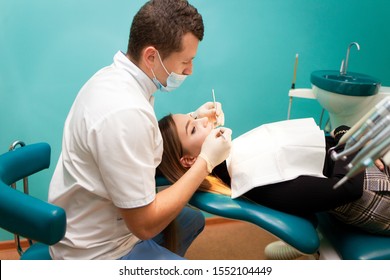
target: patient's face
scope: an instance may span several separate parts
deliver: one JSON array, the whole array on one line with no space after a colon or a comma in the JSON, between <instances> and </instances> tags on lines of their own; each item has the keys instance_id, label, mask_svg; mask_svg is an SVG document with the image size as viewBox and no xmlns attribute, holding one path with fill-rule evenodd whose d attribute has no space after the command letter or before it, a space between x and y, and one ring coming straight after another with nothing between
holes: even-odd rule
<instances>
[{"instance_id":1,"label":"patient's face","mask_svg":"<svg viewBox=\"0 0 390 280\"><path fill-rule=\"evenodd\" d=\"M178 131L178 135L184 152L187 155L196 157L200 154L202 145L206 138L209 134L213 128L213 125L209 122L207 117L198 119L195 119L188 115L180 114L175 114L172 116Z\"/></svg>"}]
</instances>

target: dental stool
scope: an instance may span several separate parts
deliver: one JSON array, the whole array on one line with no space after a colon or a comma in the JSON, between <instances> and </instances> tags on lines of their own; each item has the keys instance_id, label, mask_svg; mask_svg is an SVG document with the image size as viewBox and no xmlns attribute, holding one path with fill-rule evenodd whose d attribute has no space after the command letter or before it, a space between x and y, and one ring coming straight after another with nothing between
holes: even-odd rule
<instances>
[{"instance_id":1,"label":"dental stool","mask_svg":"<svg viewBox=\"0 0 390 280\"><path fill-rule=\"evenodd\" d=\"M65 211L61 208L31 196L28 193L28 179L27 177L48 168L50 164L51 147L46 143L39 143L26 145L22 142L16 142L11 146L12 150L0 155L0 227L14 234L17 248L21 260L50 260L49 245L53 245L59 241L64 237L66 228L66 216ZM20 246L20 236L27 238L30 246L24 252L21 245ZM16 186L16 182L23 179L24 192L17 190ZM16 148L17 144L22 147Z\"/></svg>"},{"instance_id":2,"label":"dental stool","mask_svg":"<svg viewBox=\"0 0 390 280\"><path fill-rule=\"evenodd\" d=\"M384 236L371 234L351 226L342 223L327 213L321 213L317 215L319 224L318 231L321 236L321 244L319 252L320 256L320 259L330 259L359 260L390 260L390 236Z\"/></svg>"},{"instance_id":3,"label":"dental stool","mask_svg":"<svg viewBox=\"0 0 390 280\"><path fill-rule=\"evenodd\" d=\"M197 191L190 200L189 204L205 212L218 216L226 218L245 221L256 225L267 231L304 254L313 254L317 252L320 245L320 241L316 229L316 225L310 220L282 212L260 205L242 197L234 199L228 196L219 194ZM163 177L156 177L157 186L164 186L172 184Z\"/></svg>"}]
</instances>

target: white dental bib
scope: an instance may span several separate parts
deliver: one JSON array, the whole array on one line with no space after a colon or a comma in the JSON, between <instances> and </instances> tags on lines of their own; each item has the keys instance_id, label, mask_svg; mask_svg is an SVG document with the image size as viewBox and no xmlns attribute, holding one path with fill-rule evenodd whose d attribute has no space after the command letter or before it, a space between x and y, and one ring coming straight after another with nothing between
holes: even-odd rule
<instances>
[{"instance_id":1,"label":"white dental bib","mask_svg":"<svg viewBox=\"0 0 390 280\"><path fill-rule=\"evenodd\" d=\"M231 152L227 161L227 165L231 180L232 198L236 198L242 195L251 189L255 187L276 183L296 178L301 175L308 175L320 177L324 177L322 173L325 156L325 137L323 132L316 124L313 118L300 119L283 121L262 125L244 134L233 140Z\"/></svg>"}]
</instances>

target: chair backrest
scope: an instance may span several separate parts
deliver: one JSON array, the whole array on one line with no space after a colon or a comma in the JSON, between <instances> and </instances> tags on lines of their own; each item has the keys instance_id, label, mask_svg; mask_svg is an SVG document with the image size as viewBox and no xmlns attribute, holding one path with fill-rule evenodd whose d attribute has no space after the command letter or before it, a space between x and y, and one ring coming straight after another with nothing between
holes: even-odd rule
<instances>
[{"instance_id":1,"label":"chair backrest","mask_svg":"<svg viewBox=\"0 0 390 280\"><path fill-rule=\"evenodd\" d=\"M24 178L40 171L48 168L50 164L50 157L51 149L48 143L36 143L17 148L0 155L0 227L12 233L49 245L53 245L63 238L66 228L66 216L65 212L62 208L31 196L9 186Z\"/></svg>"},{"instance_id":2,"label":"chair backrest","mask_svg":"<svg viewBox=\"0 0 390 280\"><path fill-rule=\"evenodd\" d=\"M320 245L320 241L316 229L315 221L296 216L275 210L253 202L244 198L239 198L233 199L227 196L212 193L200 192L194 194L189 203L198 208L211 214L227 218L245 221L252 223L262 228L295 248L301 252L307 254L312 254L316 252Z\"/></svg>"}]
</instances>

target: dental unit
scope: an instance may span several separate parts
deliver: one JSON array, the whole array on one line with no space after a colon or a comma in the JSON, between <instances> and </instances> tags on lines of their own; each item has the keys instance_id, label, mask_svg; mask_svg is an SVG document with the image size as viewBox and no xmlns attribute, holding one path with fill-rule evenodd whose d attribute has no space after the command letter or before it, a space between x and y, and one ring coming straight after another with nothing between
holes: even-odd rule
<instances>
[{"instance_id":1,"label":"dental unit","mask_svg":"<svg viewBox=\"0 0 390 280\"><path fill-rule=\"evenodd\" d=\"M349 172L336 184L332 187L335 189L342 185L349 179L355 176L361 172L368 167L374 164L375 160L388 154L390 150L390 127L389 127L381 133L378 137L368 144L365 148L360 151L356 157L348 166Z\"/></svg>"},{"instance_id":2,"label":"dental unit","mask_svg":"<svg viewBox=\"0 0 390 280\"><path fill-rule=\"evenodd\" d=\"M333 188L337 188L345 183L350 178L354 177L368 167L374 164L375 160L382 158L386 165L390 164L389 160L390 156L390 112L386 107L389 102L383 102L381 107L376 111L374 111L370 117L361 125L351 137L352 139L356 139L360 138L360 140L353 144L346 150L338 154L332 150L332 158L335 160L343 159L348 155L361 149L354 158L347 166L348 172ZM368 127L367 124L373 119L378 119L377 123L374 123ZM383 113L378 113L379 111ZM346 143L348 143L348 139Z\"/></svg>"},{"instance_id":3,"label":"dental unit","mask_svg":"<svg viewBox=\"0 0 390 280\"><path fill-rule=\"evenodd\" d=\"M369 141L375 137L385 128L390 125L390 97L377 112L376 110L369 119L353 134L349 138L346 142L345 147L343 152L337 154L332 148L331 155L332 159L336 161L340 159L345 160L347 156L358 151L360 149ZM340 147L339 143L336 147Z\"/></svg>"},{"instance_id":4,"label":"dental unit","mask_svg":"<svg viewBox=\"0 0 390 280\"><path fill-rule=\"evenodd\" d=\"M390 87L383 86L380 80L374 77L365 74L349 71L350 60L353 47L361 51L362 47L356 42L353 42L348 45L346 55L342 60L340 70L317 70L312 72L310 76L311 88L295 88L295 84L289 91L290 102L288 110L288 119L290 118L291 102L292 97L311 99L315 99L323 109L321 116L320 126L322 126L322 118L326 110L328 114L329 119L324 128L325 132L330 132L334 129L342 125L351 127L360 120L385 98L390 97Z\"/></svg>"},{"instance_id":5,"label":"dental unit","mask_svg":"<svg viewBox=\"0 0 390 280\"><path fill-rule=\"evenodd\" d=\"M292 97L296 97L310 99L316 99L323 109L319 125L321 127L324 111L328 112L329 120L323 131L330 133L334 129L343 125L351 127L342 137L336 146L328 151L333 160L346 160L349 155L357 153L355 157L346 168L348 168L348 172L346 176L339 181L334 187L335 189L343 184L350 178L361 172L366 168L374 164L376 160L380 158L385 165L390 165L390 87L382 86L381 81L374 77L365 74L348 71L351 50L354 46L359 52L361 48L358 42L351 42L347 48L346 55L342 62L339 70L320 70L312 72L310 79L312 85L312 89L301 88L295 89L295 80L298 56L296 54L293 82L289 94L290 99L287 119L290 119ZM343 151L338 153L336 149L344 145Z\"/></svg>"}]
</instances>

